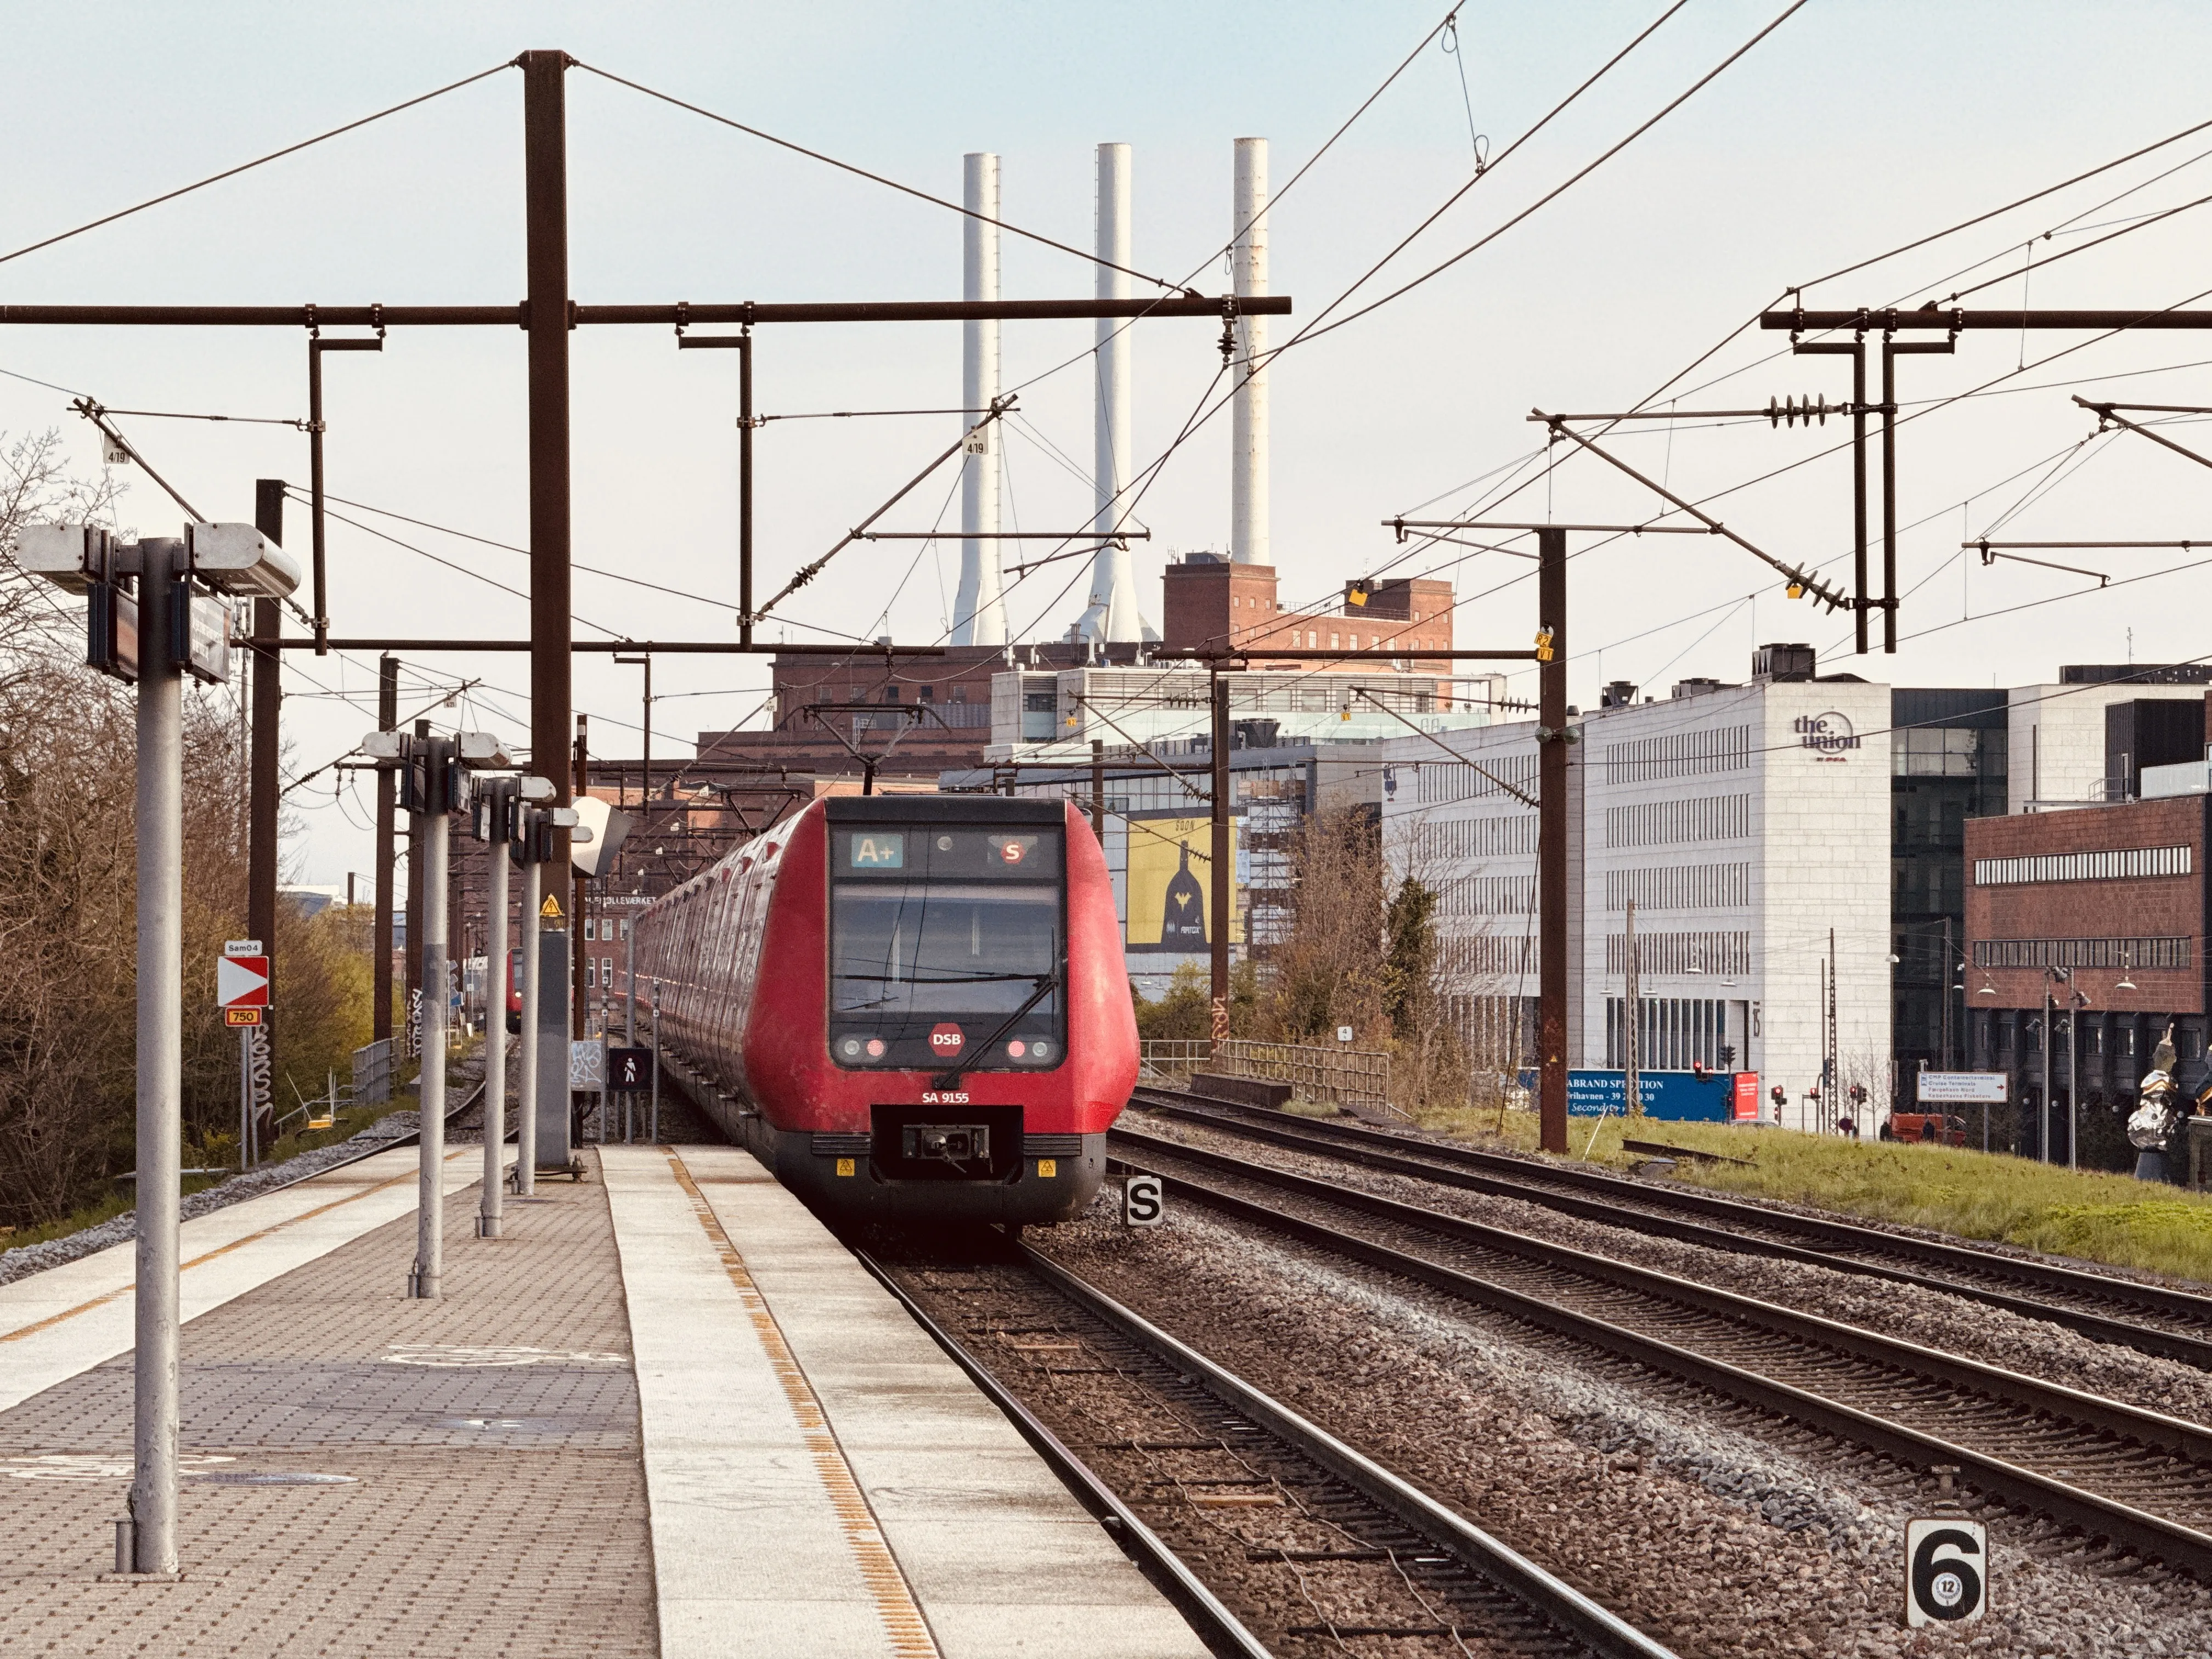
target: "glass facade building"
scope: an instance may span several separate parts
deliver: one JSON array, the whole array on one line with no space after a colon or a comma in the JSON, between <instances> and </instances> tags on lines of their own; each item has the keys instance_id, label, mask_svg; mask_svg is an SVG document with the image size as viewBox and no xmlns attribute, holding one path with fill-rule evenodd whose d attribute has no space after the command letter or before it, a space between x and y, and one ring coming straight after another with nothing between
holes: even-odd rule
<instances>
[{"instance_id":1,"label":"glass facade building","mask_svg":"<svg viewBox=\"0 0 2212 1659\"><path fill-rule=\"evenodd\" d=\"M1964 1062L1966 1046L1960 977L1965 945L1965 823L1970 817L2003 815L2007 809L2008 694L2005 690L1947 688L1893 690L1892 902L1893 1043L1900 1080L1920 1069L1952 1069Z\"/></svg>"}]
</instances>

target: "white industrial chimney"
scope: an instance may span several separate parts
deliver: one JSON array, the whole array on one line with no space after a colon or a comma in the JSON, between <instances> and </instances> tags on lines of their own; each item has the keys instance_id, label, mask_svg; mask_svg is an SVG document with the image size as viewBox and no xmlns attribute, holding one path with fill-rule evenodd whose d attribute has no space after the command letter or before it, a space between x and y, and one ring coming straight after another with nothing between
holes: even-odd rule
<instances>
[{"instance_id":1,"label":"white industrial chimney","mask_svg":"<svg viewBox=\"0 0 2212 1659\"><path fill-rule=\"evenodd\" d=\"M1001 646L1007 639L998 542L987 538L1000 530L1000 483L995 423L977 433L963 462L961 566L951 641L957 646ZM970 153L963 156L963 204L971 215L963 221L963 298L973 302L1000 298L999 226L973 215L1000 218L999 157L993 154ZM998 396L1000 388L1000 324L992 319L963 322L963 407L983 410ZM969 425L981 416L966 416Z\"/></svg>"},{"instance_id":2,"label":"white industrial chimney","mask_svg":"<svg viewBox=\"0 0 2212 1659\"><path fill-rule=\"evenodd\" d=\"M1104 544L1096 556L1088 608L1076 628L1079 638L1101 644L1134 643L1157 637L1140 617L1128 547L1115 535L1129 523L1133 497L1131 404L1133 327L1128 319L1101 318L1097 324L1095 432L1096 533ZM1103 300L1131 298L1132 161L1128 144L1103 143L1097 147L1097 252L1105 263L1097 266L1097 296Z\"/></svg>"},{"instance_id":3,"label":"white industrial chimney","mask_svg":"<svg viewBox=\"0 0 2212 1659\"><path fill-rule=\"evenodd\" d=\"M1267 371L1263 364L1268 344L1267 319L1240 313L1235 324L1234 389L1232 408L1232 488L1231 550L1234 563L1271 563L1269 503L1269 419ZM1235 294L1240 300L1268 293L1268 246L1266 212L1268 203L1268 141L1261 137L1242 137L1235 140L1232 266Z\"/></svg>"}]
</instances>

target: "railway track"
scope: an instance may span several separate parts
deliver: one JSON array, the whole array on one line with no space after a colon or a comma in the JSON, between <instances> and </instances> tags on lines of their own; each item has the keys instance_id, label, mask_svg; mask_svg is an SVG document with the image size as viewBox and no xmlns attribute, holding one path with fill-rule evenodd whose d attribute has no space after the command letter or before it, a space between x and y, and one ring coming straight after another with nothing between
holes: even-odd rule
<instances>
[{"instance_id":1,"label":"railway track","mask_svg":"<svg viewBox=\"0 0 2212 1659\"><path fill-rule=\"evenodd\" d=\"M380 1138L358 1152L266 1188L264 1192L277 1191L395 1149L419 1144L421 1137L419 1127L390 1138ZM486 1085L481 1078L456 1104L449 1106L442 1117L446 1126L452 1128L471 1112L481 1108ZM515 1132L510 1125L507 1139L513 1139ZM260 1192L247 1196L261 1196Z\"/></svg>"},{"instance_id":2,"label":"railway track","mask_svg":"<svg viewBox=\"0 0 2212 1659\"><path fill-rule=\"evenodd\" d=\"M1337 1121L1316 1119L1172 1091L1147 1088L1136 1091L1133 1103L1152 1112L1250 1140L1489 1194L1519 1199L1580 1218L1723 1250L1816 1265L1854 1274L1932 1289L2065 1327L2086 1336L2212 1370L2212 1297L2047 1262L2024 1260L1968 1244L1920 1239L1848 1222L1793 1214L1713 1194L1664 1188L1589 1169L1565 1169Z\"/></svg>"},{"instance_id":3,"label":"railway track","mask_svg":"<svg viewBox=\"0 0 2212 1659\"><path fill-rule=\"evenodd\" d=\"M1036 1252L1014 1244L1004 1260L927 1268L857 1255L994 1401L1185 1614L1217 1654L1251 1658L1345 1651L1346 1641L1382 1638L1397 1655L1602 1656L1602 1659L1671 1659L1670 1651L1437 1501Z\"/></svg>"},{"instance_id":4,"label":"railway track","mask_svg":"<svg viewBox=\"0 0 2212 1659\"><path fill-rule=\"evenodd\" d=\"M1163 1176L1174 1192L1244 1223L1403 1277L1877 1452L1912 1470L1951 1469L1998 1504L2043 1516L2086 1538L2212 1581L2212 1430L1889 1337L1540 1239L1157 1137L1116 1128L1109 1145L1122 1166Z\"/></svg>"}]
</instances>

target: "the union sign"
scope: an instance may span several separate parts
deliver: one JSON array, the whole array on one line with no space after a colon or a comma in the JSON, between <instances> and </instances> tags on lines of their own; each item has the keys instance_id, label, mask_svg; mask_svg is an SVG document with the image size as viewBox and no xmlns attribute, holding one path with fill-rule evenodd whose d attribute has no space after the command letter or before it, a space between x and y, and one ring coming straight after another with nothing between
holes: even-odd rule
<instances>
[{"instance_id":1,"label":"the union sign","mask_svg":"<svg viewBox=\"0 0 2212 1659\"><path fill-rule=\"evenodd\" d=\"M1862 749L1863 740L1856 732L1850 720L1841 712L1832 710L1818 714L1799 716L1793 723L1793 729L1798 735L1801 747L1814 751L1818 758L1841 760L1850 751Z\"/></svg>"}]
</instances>

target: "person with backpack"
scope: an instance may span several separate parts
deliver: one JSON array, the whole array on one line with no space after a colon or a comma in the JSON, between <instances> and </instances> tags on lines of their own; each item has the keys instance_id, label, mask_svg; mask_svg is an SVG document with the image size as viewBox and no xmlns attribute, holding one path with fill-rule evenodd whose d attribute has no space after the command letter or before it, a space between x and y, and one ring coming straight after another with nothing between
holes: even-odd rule
<instances>
[{"instance_id":1,"label":"person with backpack","mask_svg":"<svg viewBox=\"0 0 2212 1659\"><path fill-rule=\"evenodd\" d=\"M2138 1181L2168 1182L2167 1155L2187 1112L2172 1075L2178 1060L2171 1022L2154 1052L2152 1070L2144 1076L2139 1088L2139 1103L2126 1122L2129 1142L2139 1150L2134 1176Z\"/></svg>"}]
</instances>

